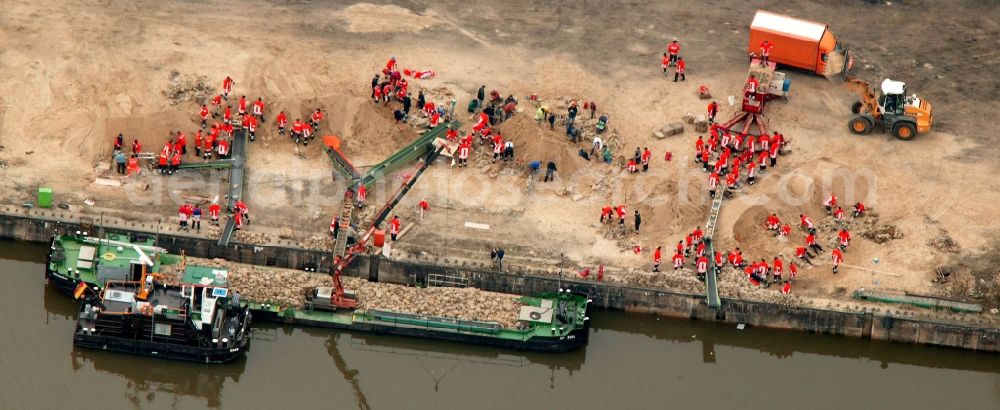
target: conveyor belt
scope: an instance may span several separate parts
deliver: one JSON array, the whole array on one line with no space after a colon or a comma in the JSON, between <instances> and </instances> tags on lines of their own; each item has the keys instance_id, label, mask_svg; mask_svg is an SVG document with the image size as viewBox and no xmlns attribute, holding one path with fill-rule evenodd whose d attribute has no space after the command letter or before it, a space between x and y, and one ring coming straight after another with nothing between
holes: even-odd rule
<instances>
[{"instance_id":1,"label":"conveyor belt","mask_svg":"<svg viewBox=\"0 0 1000 410\"><path fill-rule=\"evenodd\" d=\"M246 153L246 130L241 130L235 133L231 150L231 158L232 166L230 167L229 190L226 200L226 207L230 212L234 212L234 205L236 201L242 199L244 184L244 173ZM219 240L218 244L222 246L227 246L235 231L235 218L229 217L224 227L222 234Z\"/></svg>"}]
</instances>

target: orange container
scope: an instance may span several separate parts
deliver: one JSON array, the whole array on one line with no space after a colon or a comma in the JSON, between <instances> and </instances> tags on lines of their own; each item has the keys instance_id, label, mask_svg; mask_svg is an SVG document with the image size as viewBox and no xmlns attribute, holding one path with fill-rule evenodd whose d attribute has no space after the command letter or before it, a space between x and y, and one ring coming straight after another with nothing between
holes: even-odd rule
<instances>
[{"instance_id":1,"label":"orange container","mask_svg":"<svg viewBox=\"0 0 1000 410\"><path fill-rule=\"evenodd\" d=\"M374 246L379 247L380 247L384 246L385 242L385 230L378 229L380 230L374 230L373 236Z\"/></svg>"}]
</instances>

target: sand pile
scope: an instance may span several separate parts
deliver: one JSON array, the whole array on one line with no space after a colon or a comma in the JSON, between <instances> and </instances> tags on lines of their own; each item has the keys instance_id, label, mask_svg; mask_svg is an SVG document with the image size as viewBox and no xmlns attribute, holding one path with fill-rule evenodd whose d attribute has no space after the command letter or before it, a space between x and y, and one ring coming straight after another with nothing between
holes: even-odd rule
<instances>
[{"instance_id":1,"label":"sand pile","mask_svg":"<svg viewBox=\"0 0 1000 410\"><path fill-rule=\"evenodd\" d=\"M350 125L351 132L344 131L341 148L345 155L353 162L356 167L371 166L383 160L408 144L412 143L419 135L414 128L402 123L397 124L393 118L393 110L400 106L394 101L389 106L375 105L371 103L364 104L359 108ZM411 115L420 115L415 113L415 107L411 109Z\"/></svg>"},{"instance_id":2,"label":"sand pile","mask_svg":"<svg viewBox=\"0 0 1000 410\"><path fill-rule=\"evenodd\" d=\"M509 120L496 127L504 138L511 141L515 144L515 157L520 159L527 163L538 160L542 162L542 173L548 161L552 161L556 163L558 174L567 179L576 173L581 167L597 161L593 157L589 163L577 154L580 149L584 149L589 152L591 145L590 141L573 144L565 136L565 129L557 126L554 130L549 130L547 123L544 127L534 121L531 114L524 112L515 115ZM488 149L488 147L480 147L476 149Z\"/></svg>"}]
</instances>

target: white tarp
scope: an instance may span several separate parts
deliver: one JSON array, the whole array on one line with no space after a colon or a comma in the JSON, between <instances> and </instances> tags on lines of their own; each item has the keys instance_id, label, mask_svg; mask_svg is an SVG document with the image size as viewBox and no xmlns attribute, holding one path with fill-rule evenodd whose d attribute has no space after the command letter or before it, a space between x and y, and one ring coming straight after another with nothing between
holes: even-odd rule
<instances>
[{"instance_id":1,"label":"white tarp","mask_svg":"<svg viewBox=\"0 0 1000 410\"><path fill-rule=\"evenodd\" d=\"M751 24L752 28L787 34L793 36L811 39L818 42L826 30L826 26L822 24L777 14L770 13L765 11L758 11L755 16Z\"/></svg>"}]
</instances>

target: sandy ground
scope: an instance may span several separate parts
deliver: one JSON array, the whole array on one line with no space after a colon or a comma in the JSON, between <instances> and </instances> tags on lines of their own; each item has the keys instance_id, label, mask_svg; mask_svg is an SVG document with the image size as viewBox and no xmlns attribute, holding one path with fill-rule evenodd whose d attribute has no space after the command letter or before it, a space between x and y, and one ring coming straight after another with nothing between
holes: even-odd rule
<instances>
[{"instance_id":1,"label":"sandy ground","mask_svg":"<svg viewBox=\"0 0 1000 410\"><path fill-rule=\"evenodd\" d=\"M440 105L455 97L466 129L465 106L480 84L520 97L536 92L551 108L567 97L597 101L622 143L621 155L647 145L654 153L650 173L627 175L618 166L584 161L573 153L589 144L570 145L560 133L534 124L532 106L498 129L516 142L519 161L556 159L561 170L555 183L529 182L520 163L450 168L443 162L431 168L397 210L406 225L416 221L416 202L427 198L433 210L395 246L401 252L482 264L493 246L505 247L510 263L556 270L607 264L613 276L648 270L653 247L668 248L696 226L704 225L708 205L704 175L692 165L694 130L661 141L649 134L688 113L702 113L705 105L694 90L705 83L721 101L737 91L745 77L747 25L756 6L726 2L495 2L476 4L456 1L342 4L331 2L61 2L4 2L0 22L0 188L5 205L29 202L38 186L54 187L57 201L83 213L169 223L183 194L210 198L225 192L225 172L187 171L184 178L153 175L126 182L124 189L93 186L95 177L110 175L110 145L117 132L141 139L147 150L157 150L175 129L193 133L203 95L171 93L202 77L217 89L226 74L237 80L236 94L268 101L268 118L258 140L249 147L248 196L254 222L242 239L307 241L319 245L343 193L318 142L299 149L276 133L272 119L279 109L303 119L316 107L328 112L320 133L341 135L347 155L364 170L416 137L415 129L393 123L390 109L368 101L368 82L392 54L407 68L437 70L437 79L412 81ZM768 104L769 124L793 140L790 152L752 188L724 206L716 239L720 248L742 247L749 260L787 255L803 234L797 230L786 244L768 236L761 226L768 211L793 222L801 212L821 220L821 197L834 191L845 204L861 200L878 212L881 223L896 225L904 237L880 245L856 235L840 275L832 276L827 265L802 271L794 292L811 297L841 296L859 287L984 298L996 275L997 207L997 152L991 115L1000 109L1000 58L993 52L1000 43L1000 9L996 3L907 1L882 4L845 0L834 2L769 2L759 7L828 23L840 40L860 56L858 75L875 83L888 75L934 103L936 129L907 143L885 135L853 136L845 126L855 97L836 82L787 69L793 84L790 100ZM619 238L597 223L600 206L623 203L644 215L642 234ZM674 84L660 75L659 58L667 41L679 37L688 66L688 81ZM961 246L959 253L942 252L928 243L946 234ZM399 185L394 176L370 194L377 204ZM932 283L940 266L953 272L946 286ZM490 225L486 230L463 227L466 221ZM723 102L722 119L734 112ZM675 153L672 162L662 161L666 151ZM630 250L636 244L645 248L638 256ZM836 234L823 231L824 245Z\"/></svg>"}]
</instances>

